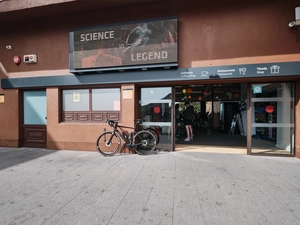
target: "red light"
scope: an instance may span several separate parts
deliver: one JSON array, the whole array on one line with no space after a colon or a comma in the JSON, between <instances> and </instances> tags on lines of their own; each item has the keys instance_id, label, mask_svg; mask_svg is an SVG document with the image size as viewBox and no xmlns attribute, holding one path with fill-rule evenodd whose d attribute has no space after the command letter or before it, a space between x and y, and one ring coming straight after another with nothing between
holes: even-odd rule
<instances>
[{"instance_id":1,"label":"red light","mask_svg":"<svg viewBox=\"0 0 300 225\"><path fill-rule=\"evenodd\" d=\"M274 107L272 105L268 105L265 109L267 113L272 113L274 111Z\"/></svg>"},{"instance_id":2,"label":"red light","mask_svg":"<svg viewBox=\"0 0 300 225\"><path fill-rule=\"evenodd\" d=\"M156 106L157 107L154 107L153 111L154 109L154 113L160 113L160 107Z\"/></svg>"}]
</instances>

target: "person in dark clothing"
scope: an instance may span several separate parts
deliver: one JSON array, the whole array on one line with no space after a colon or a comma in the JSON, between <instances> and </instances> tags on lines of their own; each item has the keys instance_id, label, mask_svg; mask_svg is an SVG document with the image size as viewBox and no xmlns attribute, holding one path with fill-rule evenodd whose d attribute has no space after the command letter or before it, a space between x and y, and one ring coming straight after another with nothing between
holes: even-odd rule
<instances>
[{"instance_id":1,"label":"person in dark clothing","mask_svg":"<svg viewBox=\"0 0 300 225\"><path fill-rule=\"evenodd\" d=\"M192 127L194 115L194 109L192 105L191 106L189 101L186 101L185 104L186 108L183 113L183 118L186 130L187 136L184 140L184 141L188 141L193 140L193 131Z\"/></svg>"},{"instance_id":2,"label":"person in dark clothing","mask_svg":"<svg viewBox=\"0 0 300 225\"><path fill-rule=\"evenodd\" d=\"M175 105L175 116L176 120L175 125L175 135L177 136L179 132L178 129L178 124L180 124L181 120L181 112L179 111L179 107L180 107L178 103ZM175 136L175 140L177 141L178 140Z\"/></svg>"}]
</instances>

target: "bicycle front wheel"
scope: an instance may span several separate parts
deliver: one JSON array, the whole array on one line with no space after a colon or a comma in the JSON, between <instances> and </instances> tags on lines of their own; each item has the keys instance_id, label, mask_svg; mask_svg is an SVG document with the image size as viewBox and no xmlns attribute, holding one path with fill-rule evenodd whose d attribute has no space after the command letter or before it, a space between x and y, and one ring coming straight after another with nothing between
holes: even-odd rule
<instances>
[{"instance_id":1,"label":"bicycle front wheel","mask_svg":"<svg viewBox=\"0 0 300 225\"><path fill-rule=\"evenodd\" d=\"M136 133L134 137L134 142L136 154L137 153L141 155L148 155L152 153L156 147L156 139L154 135L151 132L147 131L141 131L137 133Z\"/></svg>"},{"instance_id":2,"label":"bicycle front wheel","mask_svg":"<svg viewBox=\"0 0 300 225\"><path fill-rule=\"evenodd\" d=\"M121 144L120 139L120 137L110 132L105 132L99 136L96 143L97 149L101 155L102 154L104 156L112 156L116 154L120 149Z\"/></svg>"}]
</instances>

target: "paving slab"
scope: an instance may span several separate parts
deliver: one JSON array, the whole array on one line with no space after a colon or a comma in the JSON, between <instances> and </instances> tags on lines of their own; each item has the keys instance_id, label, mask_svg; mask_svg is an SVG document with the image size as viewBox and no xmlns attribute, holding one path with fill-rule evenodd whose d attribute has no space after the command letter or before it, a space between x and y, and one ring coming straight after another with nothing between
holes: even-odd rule
<instances>
[{"instance_id":1,"label":"paving slab","mask_svg":"<svg viewBox=\"0 0 300 225\"><path fill-rule=\"evenodd\" d=\"M289 157L252 156L240 154L228 154L205 152L162 152L147 156L142 156L135 154L121 154L110 157L103 157L97 152L75 151L64 150L56 151L44 149L22 148L6 148L0 147L0 225L10 224L15 225L23 224L70 225L102 224L133 225L137 224L148 225L161 224L165 225L212 224L220 225L267 224L275 225L284 224L300 224L300 159Z\"/></svg>"}]
</instances>

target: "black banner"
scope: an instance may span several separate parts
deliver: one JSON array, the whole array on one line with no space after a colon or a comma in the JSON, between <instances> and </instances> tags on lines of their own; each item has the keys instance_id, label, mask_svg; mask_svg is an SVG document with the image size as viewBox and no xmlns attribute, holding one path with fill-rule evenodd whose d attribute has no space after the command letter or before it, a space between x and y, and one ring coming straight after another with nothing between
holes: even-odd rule
<instances>
[{"instance_id":1,"label":"black banner","mask_svg":"<svg viewBox=\"0 0 300 225\"><path fill-rule=\"evenodd\" d=\"M71 69L78 70L96 68L110 68L115 71L116 67L162 64L177 63L177 19L171 18L173 19L167 19L133 23L90 28L83 29L70 32L70 48L71 60L70 65Z\"/></svg>"}]
</instances>

